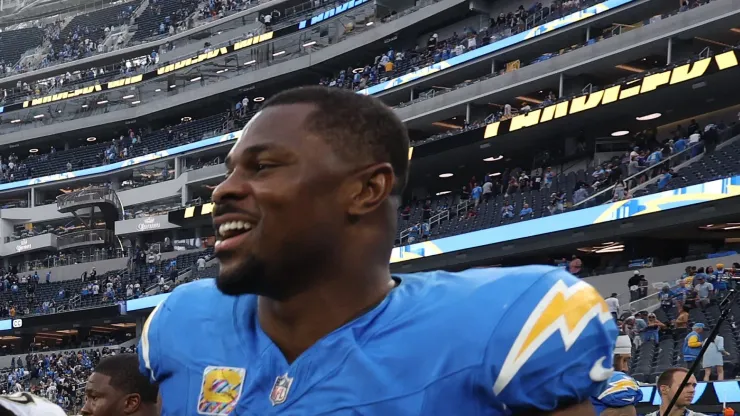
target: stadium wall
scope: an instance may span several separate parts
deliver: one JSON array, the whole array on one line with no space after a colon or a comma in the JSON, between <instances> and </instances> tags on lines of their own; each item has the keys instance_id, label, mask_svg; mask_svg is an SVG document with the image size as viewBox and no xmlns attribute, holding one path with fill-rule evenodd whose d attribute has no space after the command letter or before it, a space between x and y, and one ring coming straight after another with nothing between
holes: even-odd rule
<instances>
[{"instance_id":1,"label":"stadium wall","mask_svg":"<svg viewBox=\"0 0 740 416\"><path fill-rule=\"evenodd\" d=\"M537 89L537 82L570 71L584 72L590 66L609 62L614 65L642 57L644 50L637 47L655 44L664 44L667 49L667 39L698 27L736 18L740 13L740 0L718 0L708 4L651 24L596 43L533 65L529 65L512 72L448 92L395 110L397 115L405 122L427 123L459 114L459 107L471 101L488 97L505 91L509 95L517 95L512 89L519 87L525 92ZM486 57L495 58L495 53Z\"/></svg>"}]
</instances>

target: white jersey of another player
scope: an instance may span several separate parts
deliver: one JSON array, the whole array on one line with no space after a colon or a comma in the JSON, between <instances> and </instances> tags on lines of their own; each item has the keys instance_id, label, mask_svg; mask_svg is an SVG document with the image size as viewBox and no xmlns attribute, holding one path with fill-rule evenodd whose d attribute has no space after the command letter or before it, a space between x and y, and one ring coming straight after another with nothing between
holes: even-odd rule
<instances>
[{"instance_id":1,"label":"white jersey of another player","mask_svg":"<svg viewBox=\"0 0 740 416\"><path fill-rule=\"evenodd\" d=\"M66 413L58 406L43 398L27 393L17 393L9 395L0 395L0 416L12 415L15 416L66 416Z\"/></svg>"}]
</instances>

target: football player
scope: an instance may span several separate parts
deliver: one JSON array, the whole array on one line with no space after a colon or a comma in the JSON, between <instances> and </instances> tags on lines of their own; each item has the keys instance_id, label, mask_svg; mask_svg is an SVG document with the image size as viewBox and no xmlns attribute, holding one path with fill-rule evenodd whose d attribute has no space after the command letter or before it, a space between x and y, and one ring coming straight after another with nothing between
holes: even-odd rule
<instances>
[{"instance_id":1,"label":"football player","mask_svg":"<svg viewBox=\"0 0 740 416\"><path fill-rule=\"evenodd\" d=\"M151 384L147 378L138 372L138 358L136 354L118 354L101 359L88 379L85 389L85 403L81 411L82 416L159 416L158 406L157 408L158 392L156 385Z\"/></svg>"},{"instance_id":2,"label":"football player","mask_svg":"<svg viewBox=\"0 0 740 416\"><path fill-rule=\"evenodd\" d=\"M181 286L153 311L143 329L139 350L143 373L160 384L164 415L251 415L283 413L293 415L499 415L526 414L582 416L595 414L589 398L599 392L612 373L612 354L618 330L603 298L592 286L562 270L545 266L481 269L452 273L442 271L392 276L388 265L397 231L396 217L409 170L409 138L405 127L392 110L374 98L339 89L308 87L284 91L270 99L244 129L226 158L227 177L213 192L216 241L215 254L221 263L218 277Z\"/></svg>"}]
</instances>

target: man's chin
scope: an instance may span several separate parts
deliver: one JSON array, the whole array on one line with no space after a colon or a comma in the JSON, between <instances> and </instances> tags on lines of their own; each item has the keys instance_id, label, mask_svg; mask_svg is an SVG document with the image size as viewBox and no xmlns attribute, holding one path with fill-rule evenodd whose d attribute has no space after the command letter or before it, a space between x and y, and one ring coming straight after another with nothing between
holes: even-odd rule
<instances>
[{"instance_id":1,"label":"man's chin","mask_svg":"<svg viewBox=\"0 0 740 416\"><path fill-rule=\"evenodd\" d=\"M261 263L251 257L243 261L233 262L226 259L222 260L218 276L216 278L216 286L223 294L235 296L246 294L253 294L258 292L256 285L260 280L262 273Z\"/></svg>"}]
</instances>

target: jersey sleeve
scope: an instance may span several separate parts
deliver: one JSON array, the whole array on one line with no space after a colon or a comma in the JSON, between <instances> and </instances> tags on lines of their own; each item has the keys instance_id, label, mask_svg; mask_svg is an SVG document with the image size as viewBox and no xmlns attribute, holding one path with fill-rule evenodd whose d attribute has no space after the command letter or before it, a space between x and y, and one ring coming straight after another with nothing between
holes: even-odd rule
<instances>
[{"instance_id":1,"label":"jersey sleeve","mask_svg":"<svg viewBox=\"0 0 740 416\"><path fill-rule=\"evenodd\" d=\"M162 339L161 332L168 314L169 308L165 300L156 307L150 314L143 327L138 347L139 363L139 371L153 382L160 382L164 372L162 362L162 346L160 340Z\"/></svg>"},{"instance_id":2,"label":"jersey sleeve","mask_svg":"<svg viewBox=\"0 0 740 416\"><path fill-rule=\"evenodd\" d=\"M698 348L702 346L702 342L697 335L690 335L687 342L688 347L693 348Z\"/></svg>"},{"instance_id":3,"label":"jersey sleeve","mask_svg":"<svg viewBox=\"0 0 740 416\"><path fill-rule=\"evenodd\" d=\"M519 275L506 277L512 280L512 284L529 286L508 303L498 294L491 294L503 310L486 347L484 368L490 378L494 401L514 412L549 412L589 400L600 392L612 374L613 351L619 331L604 299L598 291L586 282L560 269L534 267L525 269Z\"/></svg>"}]
</instances>

